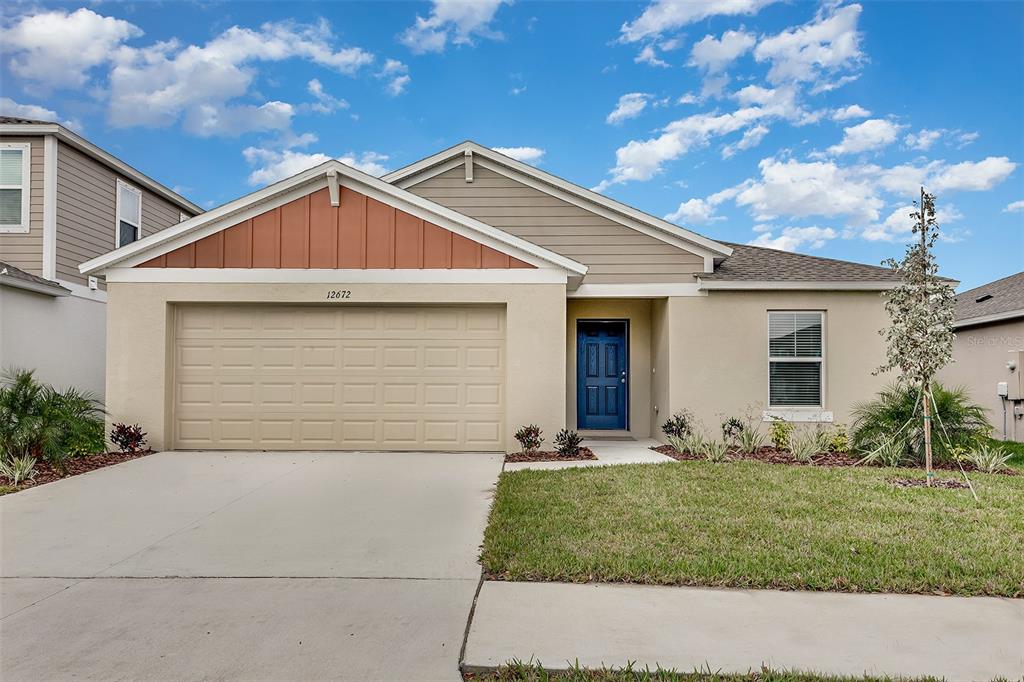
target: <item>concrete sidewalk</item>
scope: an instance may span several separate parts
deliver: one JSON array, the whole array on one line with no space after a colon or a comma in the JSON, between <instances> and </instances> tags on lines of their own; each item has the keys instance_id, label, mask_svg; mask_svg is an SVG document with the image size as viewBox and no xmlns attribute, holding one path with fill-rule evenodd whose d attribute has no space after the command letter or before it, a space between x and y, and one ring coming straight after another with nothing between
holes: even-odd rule
<instances>
[{"instance_id":1,"label":"concrete sidewalk","mask_svg":"<svg viewBox=\"0 0 1024 682\"><path fill-rule=\"evenodd\" d=\"M487 582L480 592L464 657L466 670L488 670L513 658L538 661L550 669L561 669L577 659L583 667L621 666L633 661L638 668L659 666L685 673L701 668L728 673L745 673L765 665L775 669L811 671L841 675L938 676L954 682L960 680L1020 679L1024 674L1024 600L879 594L855 594L615 585Z\"/></svg>"},{"instance_id":2,"label":"concrete sidewalk","mask_svg":"<svg viewBox=\"0 0 1024 682\"><path fill-rule=\"evenodd\" d=\"M598 460L506 463L505 468L506 472L522 469L564 469L569 468L603 466L619 464L654 463L672 463L673 459L650 449L650 448L661 444L652 438L633 440L584 440L581 445L590 448Z\"/></svg>"}]
</instances>

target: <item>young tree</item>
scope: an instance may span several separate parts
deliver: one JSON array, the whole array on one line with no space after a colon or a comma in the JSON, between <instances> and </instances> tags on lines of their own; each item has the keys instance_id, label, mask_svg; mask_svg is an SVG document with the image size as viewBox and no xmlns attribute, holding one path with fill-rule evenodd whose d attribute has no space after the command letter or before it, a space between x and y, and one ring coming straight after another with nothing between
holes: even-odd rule
<instances>
[{"instance_id":1,"label":"young tree","mask_svg":"<svg viewBox=\"0 0 1024 682\"><path fill-rule=\"evenodd\" d=\"M909 215L914 220L913 232L917 240L909 245L902 261L890 259L884 262L900 274L900 284L888 293L885 306L891 321L889 327L880 331L887 341L887 362L878 371L899 370L899 380L920 388L922 397L927 485L932 485L931 386L935 374L951 361L954 337L953 330L955 297L952 286L938 276L938 267L932 249L940 231L935 216L935 197L922 188L920 202L915 202L916 211Z\"/></svg>"}]
</instances>

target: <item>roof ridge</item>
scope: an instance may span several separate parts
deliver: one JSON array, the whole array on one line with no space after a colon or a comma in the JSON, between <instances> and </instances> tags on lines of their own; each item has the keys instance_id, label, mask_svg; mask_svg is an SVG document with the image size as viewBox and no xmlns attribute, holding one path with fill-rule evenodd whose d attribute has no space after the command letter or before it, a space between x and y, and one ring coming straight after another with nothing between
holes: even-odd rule
<instances>
[{"instance_id":1,"label":"roof ridge","mask_svg":"<svg viewBox=\"0 0 1024 682\"><path fill-rule=\"evenodd\" d=\"M758 245L746 244L722 240L716 240L722 243L734 247L748 248L771 252L774 254L782 253L781 254L837 263L848 265L854 265L878 270L888 272L894 272L893 268L886 267L882 265L874 265L857 261L840 259L792 251L786 251Z\"/></svg>"},{"instance_id":2,"label":"roof ridge","mask_svg":"<svg viewBox=\"0 0 1024 682\"><path fill-rule=\"evenodd\" d=\"M1019 277L1024 277L1024 271L1015 273L980 285L971 289L966 290L957 295L957 297L967 297L969 294L998 285L1012 279Z\"/></svg>"}]
</instances>

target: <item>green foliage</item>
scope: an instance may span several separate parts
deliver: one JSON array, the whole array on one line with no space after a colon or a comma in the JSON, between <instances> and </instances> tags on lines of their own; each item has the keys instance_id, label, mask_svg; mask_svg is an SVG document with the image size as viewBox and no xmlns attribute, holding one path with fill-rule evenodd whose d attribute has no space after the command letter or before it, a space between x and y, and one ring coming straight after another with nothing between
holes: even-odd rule
<instances>
[{"instance_id":1,"label":"green foliage","mask_svg":"<svg viewBox=\"0 0 1024 682\"><path fill-rule=\"evenodd\" d=\"M668 436L668 441L678 452L687 453L694 455L701 455L704 449L705 439L700 433L694 431L684 436L680 437L674 436Z\"/></svg>"},{"instance_id":2,"label":"green foliage","mask_svg":"<svg viewBox=\"0 0 1024 682\"><path fill-rule=\"evenodd\" d=\"M522 427L516 432L514 436L521 446L523 452L528 453L536 452L539 448L543 441L541 429L537 425L531 424Z\"/></svg>"},{"instance_id":3,"label":"green foliage","mask_svg":"<svg viewBox=\"0 0 1024 682\"><path fill-rule=\"evenodd\" d=\"M738 438L739 449L743 452L749 454L755 453L759 448L763 446L766 437L757 427L751 424L747 424L740 432Z\"/></svg>"},{"instance_id":4,"label":"green foliage","mask_svg":"<svg viewBox=\"0 0 1024 682\"><path fill-rule=\"evenodd\" d=\"M852 448L867 455L879 447L895 447L894 441L902 442L905 450L903 458L918 465L924 465L924 432L919 389L906 383L889 386L882 390L874 400L855 406L851 440ZM948 389L936 382L931 385L935 402L933 420L933 456L936 463L953 462L953 449L958 447L968 451L973 450L983 443L991 429L984 407L971 402L965 388Z\"/></svg>"},{"instance_id":5,"label":"green foliage","mask_svg":"<svg viewBox=\"0 0 1024 682\"><path fill-rule=\"evenodd\" d=\"M986 443L979 446L975 449L967 452L966 459L970 462L980 471L987 473L995 473L1000 472L1009 468L1008 464L1013 457L1013 452L1008 452L998 446L993 446Z\"/></svg>"},{"instance_id":6,"label":"green foliage","mask_svg":"<svg viewBox=\"0 0 1024 682\"><path fill-rule=\"evenodd\" d=\"M703 443L702 454L707 461L715 463L725 462L727 460L728 446L724 441L718 441L710 439Z\"/></svg>"},{"instance_id":7,"label":"green foliage","mask_svg":"<svg viewBox=\"0 0 1024 682\"><path fill-rule=\"evenodd\" d=\"M693 433L694 419L692 413L688 410L684 409L677 412L662 425L662 430L666 437L671 437L682 438Z\"/></svg>"},{"instance_id":8,"label":"green foliage","mask_svg":"<svg viewBox=\"0 0 1024 682\"><path fill-rule=\"evenodd\" d=\"M846 426L842 424L837 424L832 430L827 449L833 452L848 452L850 448L850 442L848 432Z\"/></svg>"},{"instance_id":9,"label":"green foliage","mask_svg":"<svg viewBox=\"0 0 1024 682\"><path fill-rule=\"evenodd\" d=\"M744 424L742 420L736 417L732 417L724 420L721 426L724 441L730 445L735 444L744 428Z\"/></svg>"},{"instance_id":10,"label":"green foliage","mask_svg":"<svg viewBox=\"0 0 1024 682\"><path fill-rule=\"evenodd\" d=\"M583 440L577 431L573 430L561 429L556 435L554 442L555 448L559 455L565 457L573 457L578 454L582 440Z\"/></svg>"},{"instance_id":11,"label":"green foliage","mask_svg":"<svg viewBox=\"0 0 1024 682\"><path fill-rule=\"evenodd\" d=\"M790 438L790 449L797 461L807 463L811 462L814 455L820 451L821 439L817 432L809 431L811 432L798 433Z\"/></svg>"},{"instance_id":12,"label":"green foliage","mask_svg":"<svg viewBox=\"0 0 1024 682\"><path fill-rule=\"evenodd\" d=\"M0 456L9 462L16 458L42 458L66 474L66 462L69 457L102 451L104 447L103 428L104 413L102 403L91 394L70 388L62 392L35 380L33 371L13 369L6 372L0 385Z\"/></svg>"},{"instance_id":13,"label":"green foliage","mask_svg":"<svg viewBox=\"0 0 1024 682\"><path fill-rule=\"evenodd\" d=\"M889 467L901 467L909 461L908 446L904 438L898 436L893 438L882 438L864 449L865 455L858 463Z\"/></svg>"},{"instance_id":14,"label":"green foliage","mask_svg":"<svg viewBox=\"0 0 1024 682\"><path fill-rule=\"evenodd\" d=\"M24 481L29 480L35 476L35 469L36 459L31 457L16 457L8 461L0 460L0 476L9 479L15 487Z\"/></svg>"},{"instance_id":15,"label":"green foliage","mask_svg":"<svg viewBox=\"0 0 1024 682\"><path fill-rule=\"evenodd\" d=\"M780 450L789 448L790 440L795 428L794 424L773 416L770 428L770 437L774 446Z\"/></svg>"}]
</instances>

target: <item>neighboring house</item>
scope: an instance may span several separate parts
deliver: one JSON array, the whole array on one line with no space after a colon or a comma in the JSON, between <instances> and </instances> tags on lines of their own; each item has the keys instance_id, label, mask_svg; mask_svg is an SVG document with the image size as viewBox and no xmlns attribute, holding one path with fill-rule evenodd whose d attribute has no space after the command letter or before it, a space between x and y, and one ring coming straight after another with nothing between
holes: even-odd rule
<instances>
[{"instance_id":1,"label":"neighboring house","mask_svg":"<svg viewBox=\"0 0 1024 682\"><path fill-rule=\"evenodd\" d=\"M176 224L201 212L200 208L59 124L19 118L0 117L0 334L0 367L33 368L41 380L63 387L71 386L103 394L105 385L106 285L102 277L89 277L79 272L79 264Z\"/></svg>"},{"instance_id":2,"label":"neighboring house","mask_svg":"<svg viewBox=\"0 0 1024 682\"><path fill-rule=\"evenodd\" d=\"M871 374L885 359L880 329L888 323L880 293L893 287L898 277L890 269L714 241L468 141L379 179L332 160L82 265L84 275L105 275L109 283L108 407L117 418L142 423L154 447L240 449L507 450L518 426L535 422L549 441L561 427L632 437L660 436L660 425L677 409L692 409L713 435L723 418L751 411L759 418L848 422L854 402L870 398L886 379Z\"/></svg>"},{"instance_id":3,"label":"neighboring house","mask_svg":"<svg viewBox=\"0 0 1024 682\"><path fill-rule=\"evenodd\" d=\"M972 399L989 410L989 416L995 428L994 437L1024 442L1024 307L1024 271L961 293L956 298L954 361L940 372L940 380L951 386L964 386L970 391Z\"/></svg>"}]
</instances>

